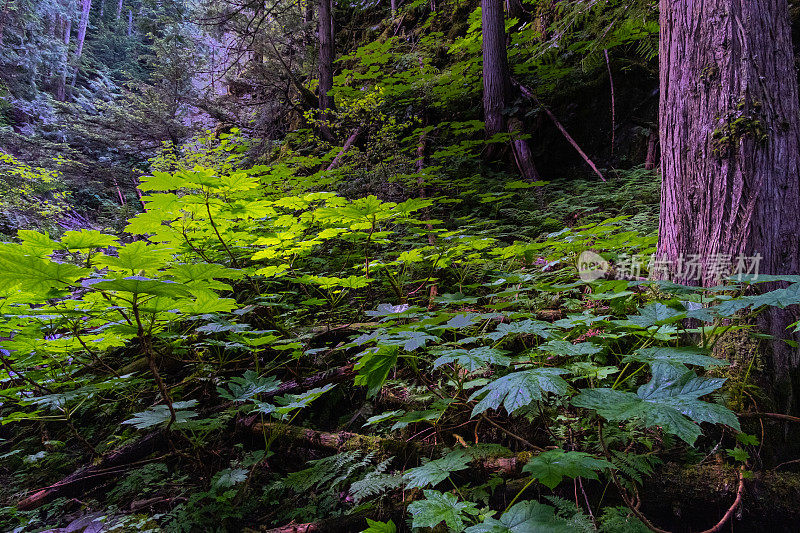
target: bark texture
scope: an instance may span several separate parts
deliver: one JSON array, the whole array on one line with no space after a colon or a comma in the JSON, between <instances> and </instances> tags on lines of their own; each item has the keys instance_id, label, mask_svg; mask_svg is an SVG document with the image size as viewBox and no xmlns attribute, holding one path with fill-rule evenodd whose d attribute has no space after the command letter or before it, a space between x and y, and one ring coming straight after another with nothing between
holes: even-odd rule
<instances>
[{"instance_id":1,"label":"bark texture","mask_svg":"<svg viewBox=\"0 0 800 533\"><path fill-rule=\"evenodd\" d=\"M797 274L799 270L798 237L800 230L800 115L787 0L661 0L661 81L660 119L662 192L658 254L669 263L669 275L673 281L690 284L715 285L720 275L713 265L730 257L735 266L737 258L761 255L760 274ZM797 409L800 390L798 351L781 342L773 342L770 369L783 410ZM786 339L786 327L794 319L789 313L777 310L764 318L767 332ZM688 268L685 260L693 258L699 267Z\"/></svg>"},{"instance_id":2,"label":"bark texture","mask_svg":"<svg viewBox=\"0 0 800 533\"><path fill-rule=\"evenodd\" d=\"M334 45L333 10L333 0L320 0L319 7L319 26L318 30L319 42L319 60L318 64L319 74L319 108L322 112L321 118L324 122L330 118L327 111L334 108L334 99L329 93L333 86L333 64L335 52ZM321 129L324 139L331 141L333 137L326 123Z\"/></svg>"},{"instance_id":3,"label":"bark texture","mask_svg":"<svg viewBox=\"0 0 800 533\"><path fill-rule=\"evenodd\" d=\"M506 123L503 113L510 90L510 77L506 51L503 5L502 0L482 0L482 29L483 43L482 47L483 61L483 98L484 114L486 137L490 138L496 134L506 132Z\"/></svg>"}]
</instances>

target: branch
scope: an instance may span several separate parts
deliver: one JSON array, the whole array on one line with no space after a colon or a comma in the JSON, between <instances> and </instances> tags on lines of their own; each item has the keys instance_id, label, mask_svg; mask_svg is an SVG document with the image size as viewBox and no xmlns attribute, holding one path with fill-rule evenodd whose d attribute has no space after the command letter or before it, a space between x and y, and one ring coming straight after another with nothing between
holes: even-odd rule
<instances>
[{"instance_id":1,"label":"branch","mask_svg":"<svg viewBox=\"0 0 800 533\"><path fill-rule=\"evenodd\" d=\"M554 123L567 140L585 161L600 178L604 183L606 180L595 164L586 154L549 109L542 104L530 89L527 88L515 81L514 83L518 85L522 94L526 97L533 100L541 107Z\"/></svg>"}]
</instances>

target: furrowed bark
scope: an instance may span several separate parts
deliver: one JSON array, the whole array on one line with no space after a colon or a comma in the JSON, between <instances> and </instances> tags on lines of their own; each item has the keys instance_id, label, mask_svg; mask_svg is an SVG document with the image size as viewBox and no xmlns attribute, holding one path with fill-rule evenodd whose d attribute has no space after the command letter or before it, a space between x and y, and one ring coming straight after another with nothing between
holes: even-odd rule
<instances>
[{"instance_id":1,"label":"furrowed bark","mask_svg":"<svg viewBox=\"0 0 800 533\"><path fill-rule=\"evenodd\" d=\"M499 133L503 133L507 131L505 118L503 114L510 89L509 70L506 51L503 3L499 0L482 0L482 27L483 43L482 47L483 61L483 98L485 133L488 139Z\"/></svg>"},{"instance_id":2,"label":"furrowed bark","mask_svg":"<svg viewBox=\"0 0 800 533\"><path fill-rule=\"evenodd\" d=\"M760 256L758 274L800 274L800 186L800 107L787 1L767 0L718 0L679 2L661 0L660 85L660 118L662 191L658 254L670 268L669 279L679 283L708 286L717 284L720 273L714 262L727 257L736 265L738 260ZM760 316L761 331L775 336L766 361L772 392L782 413L800 413L800 352L781 339L799 340L785 330L797 318L795 310L771 309ZM688 258L696 258L700 270L684 268Z\"/></svg>"}]
</instances>

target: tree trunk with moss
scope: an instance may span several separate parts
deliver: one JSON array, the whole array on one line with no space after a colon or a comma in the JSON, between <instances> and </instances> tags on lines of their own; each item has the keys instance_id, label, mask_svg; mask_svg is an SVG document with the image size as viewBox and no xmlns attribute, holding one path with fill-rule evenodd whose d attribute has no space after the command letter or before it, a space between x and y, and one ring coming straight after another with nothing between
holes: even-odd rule
<instances>
[{"instance_id":1,"label":"tree trunk with moss","mask_svg":"<svg viewBox=\"0 0 800 533\"><path fill-rule=\"evenodd\" d=\"M670 279L678 283L715 285L720 277L720 264L735 267L740 260L751 268L758 260L746 259L760 256L760 274L797 274L800 270L800 112L787 0L661 0L660 78L661 84L660 118L662 193L658 253L668 267ZM771 342L770 373L781 410L790 411L800 407L800 353L785 342ZM789 312L777 309L762 320L764 331L784 340L790 336L785 329L795 318Z\"/></svg>"}]
</instances>

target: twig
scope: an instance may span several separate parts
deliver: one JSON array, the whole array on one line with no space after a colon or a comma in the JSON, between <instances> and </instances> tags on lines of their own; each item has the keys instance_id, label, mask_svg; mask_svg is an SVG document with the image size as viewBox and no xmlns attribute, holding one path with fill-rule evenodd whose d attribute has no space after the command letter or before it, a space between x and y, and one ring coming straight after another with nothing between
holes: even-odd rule
<instances>
[{"instance_id":1,"label":"twig","mask_svg":"<svg viewBox=\"0 0 800 533\"><path fill-rule=\"evenodd\" d=\"M531 443L527 440L520 436L503 427L490 419L483 412L481 415L481 419L505 433L509 436L519 441L528 447L534 450L541 452L545 452L546 450Z\"/></svg>"},{"instance_id":2,"label":"twig","mask_svg":"<svg viewBox=\"0 0 800 533\"><path fill-rule=\"evenodd\" d=\"M747 412L743 413L738 413L737 416L747 418L772 418L785 421L792 422L800 422L800 418L789 415L777 413L755 412Z\"/></svg>"},{"instance_id":3,"label":"twig","mask_svg":"<svg viewBox=\"0 0 800 533\"><path fill-rule=\"evenodd\" d=\"M716 525L709 529L700 533L718 533L722 528L730 519L735 511L741 503L743 498L745 486L744 469L744 465L740 466L739 479L739 483L737 491L737 495L732 505Z\"/></svg>"},{"instance_id":4,"label":"twig","mask_svg":"<svg viewBox=\"0 0 800 533\"><path fill-rule=\"evenodd\" d=\"M604 182L606 181L603 175L592 160L585 153L574 139L566 130L550 110L540 102L533 92L520 84L517 83L522 94L528 98L533 100L541 107L554 123L567 140L585 161L600 178Z\"/></svg>"}]
</instances>

